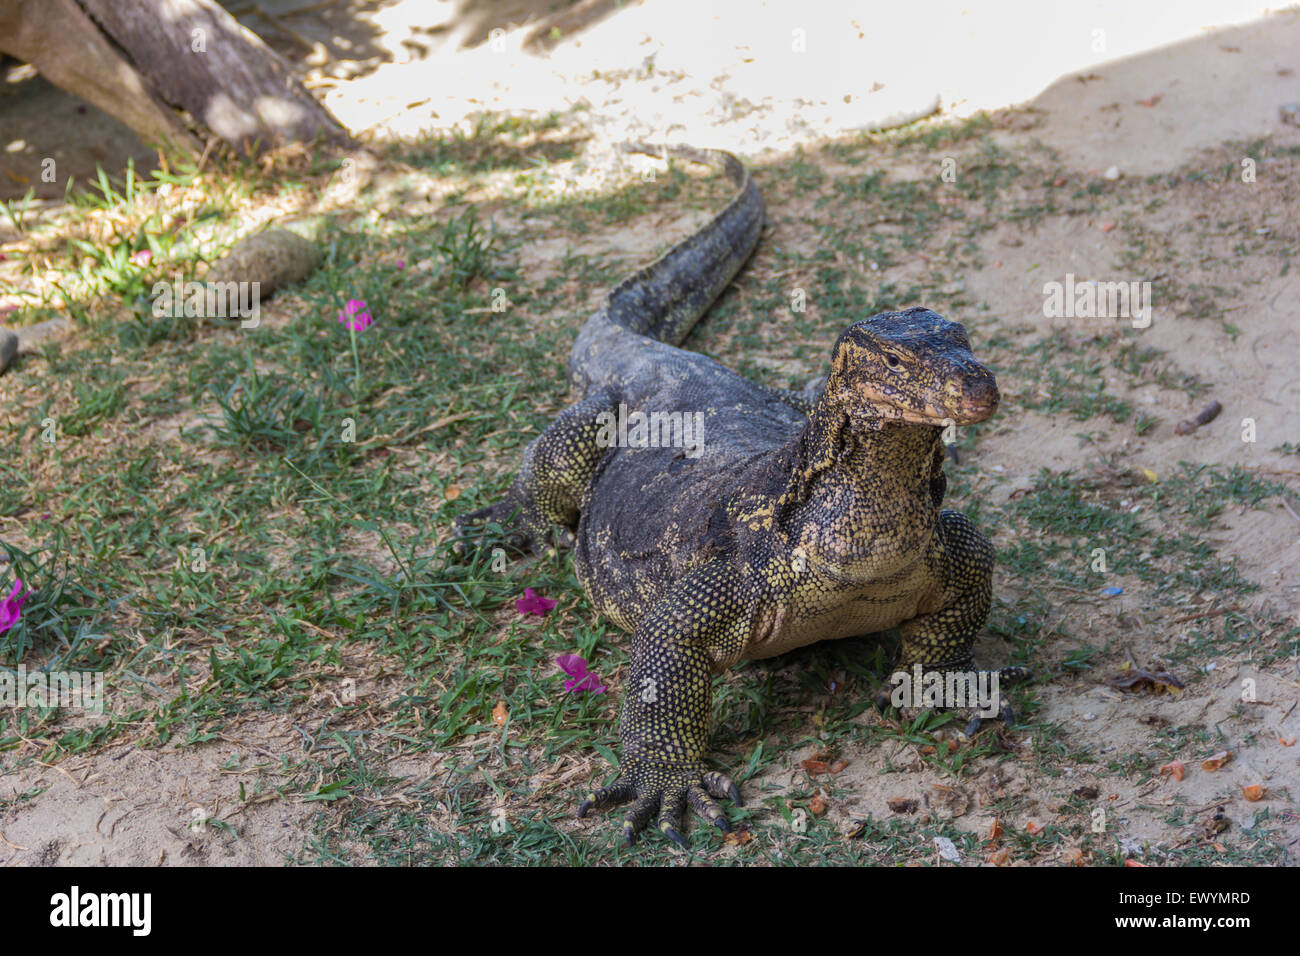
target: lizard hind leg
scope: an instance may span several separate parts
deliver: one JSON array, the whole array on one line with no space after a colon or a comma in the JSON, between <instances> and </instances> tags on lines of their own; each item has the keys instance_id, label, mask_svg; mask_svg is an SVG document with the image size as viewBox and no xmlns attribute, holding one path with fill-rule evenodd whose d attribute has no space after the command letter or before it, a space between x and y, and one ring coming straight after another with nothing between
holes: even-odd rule
<instances>
[{"instance_id":1,"label":"lizard hind leg","mask_svg":"<svg viewBox=\"0 0 1300 956\"><path fill-rule=\"evenodd\" d=\"M601 390L565 410L525 450L521 465L504 498L495 504L461 516L455 520L457 532L464 536L472 527L496 521L509 529L508 542L521 550L538 551L548 543L558 527L558 544L571 546L579 514L579 503L607 448L601 437L604 429L604 413L614 414L619 398L610 390Z\"/></svg>"}]
</instances>

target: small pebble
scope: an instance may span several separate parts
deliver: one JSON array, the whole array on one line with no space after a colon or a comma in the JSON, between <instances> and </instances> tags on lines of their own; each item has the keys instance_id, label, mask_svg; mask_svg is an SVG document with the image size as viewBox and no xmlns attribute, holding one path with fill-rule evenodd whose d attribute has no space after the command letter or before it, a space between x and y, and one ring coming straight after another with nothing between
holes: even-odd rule
<instances>
[{"instance_id":1,"label":"small pebble","mask_svg":"<svg viewBox=\"0 0 1300 956\"><path fill-rule=\"evenodd\" d=\"M0 328L0 373L5 370L18 350L19 340L16 334L6 329Z\"/></svg>"},{"instance_id":2,"label":"small pebble","mask_svg":"<svg viewBox=\"0 0 1300 956\"><path fill-rule=\"evenodd\" d=\"M213 264L205 278L209 282L259 282L259 296L268 297L277 289L302 281L318 266L322 254L315 244L285 229L276 228L248 236L236 243L223 257Z\"/></svg>"},{"instance_id":3,"label":"small pebble","mask_svg":"<svg viewBox=\"0 0 1300 956\"><path fill-rule=\"evenodd\" d=\"M945 860L956 863L960 863L963 858L950 838L943 837L935 837L934 841L939 851L939 855Z\"/></svg>"},{"instance_id":4,"label":"small pebble","mask_svg":"<svg viewBox=\"0 0 1300 956\"><path fill-rule=\"evenodd\" d=\"M1118 180L1122 174L1118 166L1112 165L1103 173L1103 178L1107 180Z\"/></svg>"}]
</instances>

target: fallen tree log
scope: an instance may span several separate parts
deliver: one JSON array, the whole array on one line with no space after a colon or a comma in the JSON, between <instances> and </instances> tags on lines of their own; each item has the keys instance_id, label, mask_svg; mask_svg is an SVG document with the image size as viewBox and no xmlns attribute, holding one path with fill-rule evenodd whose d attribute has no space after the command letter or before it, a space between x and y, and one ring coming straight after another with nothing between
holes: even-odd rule
<instances>
[{"instance_id":1,"label":"fallen tree log","mask_svg":"<svg viewBox=\"0 0 1300 956\"><path fill-rule=\"evenodd\" d=\"M324 140L342 143L351 140L346 130L301 84L284 61L212 0L0 0L0 51L31 64L52 83L84 99L128 125L147 143L194 154L201 148L200 136L210 133L247 156L290 143Z\"/></svg>"}]
</instances>

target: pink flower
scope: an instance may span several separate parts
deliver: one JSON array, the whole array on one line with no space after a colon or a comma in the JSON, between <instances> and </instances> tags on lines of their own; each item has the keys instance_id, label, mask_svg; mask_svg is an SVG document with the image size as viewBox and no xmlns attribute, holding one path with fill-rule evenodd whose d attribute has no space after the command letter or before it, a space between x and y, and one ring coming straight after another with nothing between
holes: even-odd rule
<instances>
[{"instance_id":1,"label":"pink flower","mask_svg":"<svg viewBox=\"0 0 1300 956\"><path fill-rule=\"evenodd\" d=\"M578 655L566 655L556 658L557 665L571 678L565 681L566 692L582 691L598 694L606 692L606 687L598 682L596 676L588 671L588 665L584 658Z\"/></svg>"},{"instance_id":2,"label":"pink flower","mask_svg":"<svg viewBox=\"0 0 1300 956\"><path fill-rule=\"evenodd\" d=\"M368 313L366 304L363 300L350 299L338 315L338 321L354 332L367 328L374 322L373 317Z\"/></svg>"},{"instance_id":3,"label":"pink flower","mask_svg":"<svg viewBox=\"0 0 1300 956\"><path fill-rule=\"evenodd\" d=\"M405 268L405 260L397 260L396 267L400 270Z\"/></svg>"},{"instance_id":4,"label":"pink flower","mask_svg":"<svg viewBox=\"0 0 1300 956\"><path fill-rule=\"evenodd\" d=\"M549 599L536 594L532 588L526 588L524 598L515 600L517 611L521 614L534 614L540 616L544 616L557 605L556 599Z\"/></svg>"},{"instance_id":5,"label":"pink flower","mask_svg":"<svg viewBox=\"0 0 1300 956\"><path fill-rule=\"evenodd\" d=\"M152 254L151 250L145 249L133 253L130 257L131 262L142 267L149 265L152 259Z\"/></svg>"},{"instance_id":6,"label":"pink flower","mask_svg":"<svg viewBox=\"0 0 1300 956\"><path fill-rule=\"evenodd\" d=\"M26 593L19 597L19 593L23 586L21 580L15 578L14 586L8 598L0 603L0 632L4 632L18 622L22 605L26 599Z\"/></svg>"}]
</instances>

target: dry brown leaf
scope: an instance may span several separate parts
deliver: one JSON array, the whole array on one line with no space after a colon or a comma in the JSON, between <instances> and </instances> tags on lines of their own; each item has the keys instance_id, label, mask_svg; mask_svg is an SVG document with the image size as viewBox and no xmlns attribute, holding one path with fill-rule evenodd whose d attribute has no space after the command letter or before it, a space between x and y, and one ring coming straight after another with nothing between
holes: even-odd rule
<instances>
[{"instance_id":1,"label":"dry brown leaf","mask_svg":"<svg viewBox=\"0 0 1300 956\"><path fill-rule=\"evenodd\" d=\"M1031 820L1026 823L1026 831L1031 834L1036 834L1042 831L1045 827L1045 825L1041 825Z\"/></svg>"},{"instance_id":2,"label":"dry brown leaf","mask_svg":"<svg viewBox=\"0 0 1300 956\"><path fill-rule=\"evenodd\" d=\"M1224 811L1224 807L1221 805L1216 808L1215 813L1211 816L1202 821L1201 827L1207 837L1211 837L1229 828L1230 824L1228 819Z\"/></svg>"},{"instance_id":3,"label":"dry brown leaf","mask_svg":"<svg viewBox=\"0 0 1300 956\"><path fill-rule=\"evenodd\" d=\"M461 495L462 489L457 485L453 484L446 487L444 491L445 499L449 501L456 500Z\"/></svg>"},{"instance_id":4,"label":"dry brown leaf","mask_svg":"<svg viewBox=\"0 0 1300 956\"><path fill-rule=\"evenodd\" d=\"M820 794L816 794L809 800L809 811L815 816L819 817L823 815L827 812L827 802Z\"/></svg>"},{"instance_id":5,"label":"dry brown leaf","mask_svg":"<svg viewBox=\"0 0 1300 956\"><path fill-rule=\"evenodd\" d=\"M1149 689L1156 692L1163 690L1171 692L1181 691L1185 685L1168 671L1152 670L1139 667L1131 652L1126 649L1127 661L1119 668L1119 672L1106 678L1106 683L1112 687L1124 690L1138 690Z\"/></svg>"},{"instance_id":6,"label":"dry brown leaf","mask_svg":"<svg viewBox=\"0 0 1300 956\"><path fill-rule=\"evenodd\" d=\"M964 815L969 808L970 800L966 793L958 789L941 785L933 785L930 792L927 796L928 805L943 817L954 818Z\"/></svg>"},{"instance_id":7,"label":"dry brown leaf","mask_svg":"<svg viewBox=\"0 0 1300 956\"><path fill-rule=\"evenodd\" d=\"M990 828L987 841L991 843L997 841L1003 835L1003 829L999 818L995 818Z\"/></svg>"},{"instance_id":8,"label":"dry brown leaf","mask_svg":"<svg viewBox=\"0 0 1300 956\"><path fill-rule=\"evenodd\" d=\"M1181 762L1175 760L1160 767L1160 771L1161 775L1172 775L1176 781L1180 781L1184 779L1185 773L1185 765Z\"/></svg>"},{"instance_id":9,"label":"dry brown leaf","mask_svg":"<svg viewBox=\"0 0 1300 956\"><path fill-rule=\"evenodd\" d=\"M911 813L915 812L918 808L919 804L917 800L906 798L891 798L886 801L889 809L896 814Z\"/></svg>"},{"instance_id":10,"label":"dry brown leaf","mask_svg":"<svg viewBox=\"0 0 1300 956\"><path fill-rule=\"evenodd\" d=\"M1280 744L1284 747L1289 747L1294 746L1295 742L1295 738L1283 738L1279 736L1278 740Z\"/></svg>"},{"instance_id":11,"label":"dry brown leaf","mask_svg":"<svg viewBox=\"0 0 1300 956\"><path fill-rule=\"evenodd\" d=\"M492 712L492 717L495 723L504 726L508 719L509 714L504 701L498 701Z\"/></svg>"},{"instance_id":12,"label":"dry brown leaf","mask_svg":"<svg viewBox=\"0 0 1300 956\"><path fill-rule=\"evenodd\" d=\"M1243 787L1243 796L1247 801L1254 802L1260 801L1264 798L1266 791L1262 785L1257 784Z\"/></svg>"},{"instance_id":13,"label":"dry brown leaf","mask_svg":"<svg viewBox=\"0 0 1300 956\"><path fill-rule=\"evenodd\" d=\"M991 854L989 858L990 862L997 866L1002 866L1006 864L1009 859L1011 851L1010 848L1004 848Z\"/></svg>"},{"instance_id":14,"label":"dry brown leaf","mask_svg":"<svg viewBox=\"0 0 1300 956\"><path fill-rule=\"evenodd\" d=\"M1145 868L1147 865L1136 860L1129 858L1124 861L1124 867L1136 867Z\"/></svg>"},{"instance_id":15,"label":"dry brown leaf","mask_svg":"<svg viewBox=\"0 0 1300 956\"><path fill-rule=\"evenodd\" d=\"M850 763L846 760L838 760L831 764L829 772L833 774L837 774L843 771Z\"/></svg>"},{"instance_id":16,"label":"dry brown leaf","mask_svg":"<svg viewBox=\"0 0 1300 956\"><path fill-rule=\"evenodd\" d=\"M749 843L753 838L753 833L747 829L742 829L725 834L723 838L725 844L735 846L739 846Z\"/></svg>"},{"instance_id":17,"label":"dry brown leaf","mask_svg":"<svg viewBox=\"0 0 1300 956\"><path fill-rule=\"evenodd\" d=\"M807 772L814 775L828 773L830 769L830 765L826 761L820 760L807 759L800 762L800 766Z\"/></svg>"},{"instance_id":18,"label":"dry brown leaf","mask_svg":"<svg viewBox=\"0 0 1300 956\"><path fill-rule=\"evenodd\" d=\"M1218 770L1231 760L1233 755L1230 751L1221 751L1202 761L1202 768L1210 773Z\"/></svg>"}]
</instances>

